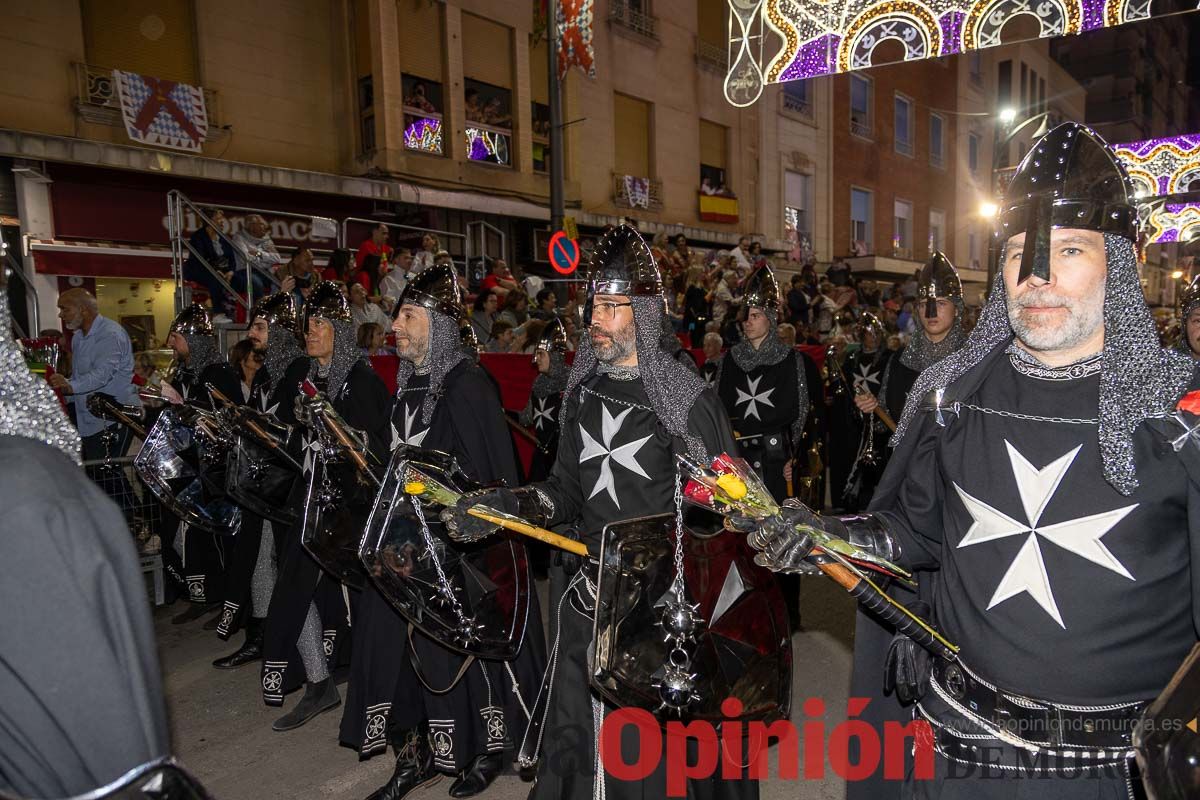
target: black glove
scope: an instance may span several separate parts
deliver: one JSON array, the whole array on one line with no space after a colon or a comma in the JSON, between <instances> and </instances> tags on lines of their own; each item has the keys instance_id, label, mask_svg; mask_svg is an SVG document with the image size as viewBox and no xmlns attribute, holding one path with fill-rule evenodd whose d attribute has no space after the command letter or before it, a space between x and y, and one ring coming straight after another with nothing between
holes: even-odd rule
<instances>
[{"instance_id":1,"label":"black glove","mask_svg":"<svg viewBox=\"0 0 1200 800\"><path fill-rule=\"evenodd\" d=\"M885 660L884 675L884 690L887 695L894 691L898 700L904 705L909 705L920 700L928 690L931 670L932 654L904 634L898 634L893 637ZM930 619L930 606L922 601L915 601L906 607L914 614L923 619Z\"/></svg>"},{"instance_id":2,"label":"black glove","mask_svg":"<svg viewBox=\"0 0 1200 800\"><path fill-rule=\"evenodd\" d=\"M453 508L447 507L442 511L440 516L448 534L454 541L462 543L472 543L483 539L497 532L498 527L492 523L467 514L470 508L479 504L510 514L517 514L519 509L519 499L512 490L504 488L493 488L480 490L464 494Z\"/></svg>"}]
</instances>

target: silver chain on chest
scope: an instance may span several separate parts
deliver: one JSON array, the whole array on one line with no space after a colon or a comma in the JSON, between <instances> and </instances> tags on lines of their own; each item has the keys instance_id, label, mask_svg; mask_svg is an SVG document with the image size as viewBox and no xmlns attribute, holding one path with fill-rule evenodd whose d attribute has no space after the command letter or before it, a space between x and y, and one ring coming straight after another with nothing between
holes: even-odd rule
<instances>
[{"instance_id":1,"label":"silver chain on chest","mask_svg":"<svg viewBox=\"0 0 1200 800\"><path fill-rule=\"evenodd\" d=\"M1057 423L1062 424L1089 425L1099 425L1099 418L1088 419L1084 418L1071 418L1051 416L1043 416L1027 414L983 407L968 403L955 403L950 409L963 408L987 414L1026 421Z\"/></svg>"},{"instance_id":2,"label":"silver chain on chest","mask_svg":"<svg viewBox=\"0 0 1200 800\"><path fill-rule=\"evenodd\" d=\"M654 409L648 406L629 401L614 398L597 391L587 386L581 386L583 393L591 395L603 400L622 406L642 410L654 414Z\"/></svg>"}]
</instances>

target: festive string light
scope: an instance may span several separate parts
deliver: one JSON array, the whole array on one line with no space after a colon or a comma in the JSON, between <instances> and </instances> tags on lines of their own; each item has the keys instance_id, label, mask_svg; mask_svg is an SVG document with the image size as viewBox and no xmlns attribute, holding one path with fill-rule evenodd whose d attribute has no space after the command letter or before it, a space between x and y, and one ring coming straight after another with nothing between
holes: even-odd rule
<instances>
[{"instance_id":1,"label":"festive string light","mask_svg":"<svg viewBox=\"0 0 1200 800\"><path fill-rule=\"evenodd\" d=\"M892 0L764 0L757 11L768 28L778 34L779 50L765 59L764 82L776 83L877 66L873 59L879 42L895 40L905 47L903 61L931 58L1002 44L1001 33L1009 21L1018 16L1032 17L1039 23L1039 38L1074 34L1156 16L1159 12L1144 0L1040 0L1035 4L1024 0ZM731 17L754 5L754 0L729 0Z\"/></svg>"}]
</instances>

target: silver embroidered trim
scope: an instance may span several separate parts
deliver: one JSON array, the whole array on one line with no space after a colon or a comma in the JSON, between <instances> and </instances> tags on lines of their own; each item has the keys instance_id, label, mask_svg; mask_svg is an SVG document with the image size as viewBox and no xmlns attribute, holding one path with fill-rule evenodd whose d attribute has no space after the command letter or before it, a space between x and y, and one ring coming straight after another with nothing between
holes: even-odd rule
<instances>
[{"instance_id":1,"label":"silver embroidered trim","mask_svg":"<svg viewBox=\"0 0 1200 800\"><path fill-rule=\"evenodd\" d=\"M1058 367L1045 365L1034 356L1018 346L1014 342L1007 350L1010 362L1014 369L1023 375L1040 380L1056 382L1077 380L1098 374L1102 367L1102 352L1074 363Z\"/></svg>"}]
</instances>

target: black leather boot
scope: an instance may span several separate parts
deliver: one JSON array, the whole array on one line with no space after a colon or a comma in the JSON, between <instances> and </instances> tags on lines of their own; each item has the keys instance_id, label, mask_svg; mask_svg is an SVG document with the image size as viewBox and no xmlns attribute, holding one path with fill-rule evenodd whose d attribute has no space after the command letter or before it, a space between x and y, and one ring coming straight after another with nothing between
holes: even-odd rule
<instances>
[{"instance_id":1,"label":"black leather boot","mask_svg":"<svg viewBox=\"0 0 1200 800\"><path fill-rule=\"evenodd\" d=\"M217 659L212 662L213 666L219 669L232 669L248 663L260 660L262 656L263 630L265 620L257 618L252 618L247 621L245 642L238 650L228 656Z\"/></svg>"},{"instance_id":2,"label":"black leather boot","mask_svg":"<svg viewBox=\"0 0 1200 800\"><path fill-rule=\"evenodd\" d=\"M366 800L400 800L419 788L434 784L442 778L441 774L434 771L432 753L425 734L419 730L411 729L402 732L396 745L397 757L394 773L387 783L369 796Z\"/></svg>"},{"instance_id":3,"label":"black leather boot","mask_svg":"<svg viewBox=\"0 0 1200 800\"><path fill-rule=\"evenodd\" d=\"M478 756L459 775L449 789L449 796L456 798L466 798L480 794L493 782L503 769L503 753L490 753Z\"/></svg>"},{"instance_id":4,"label":"black leather boot","mask_svg":"<svg viewBox=\"0 0 1200 800\"><path fill-rule=\"evenodd\" d=\"M304 695L294 709L273 723L273 730L281 732L291 730L300 727L316 716L341 704L340 695L331 677L317 683L307 683Z\"/></svg>"}]
</instances>

